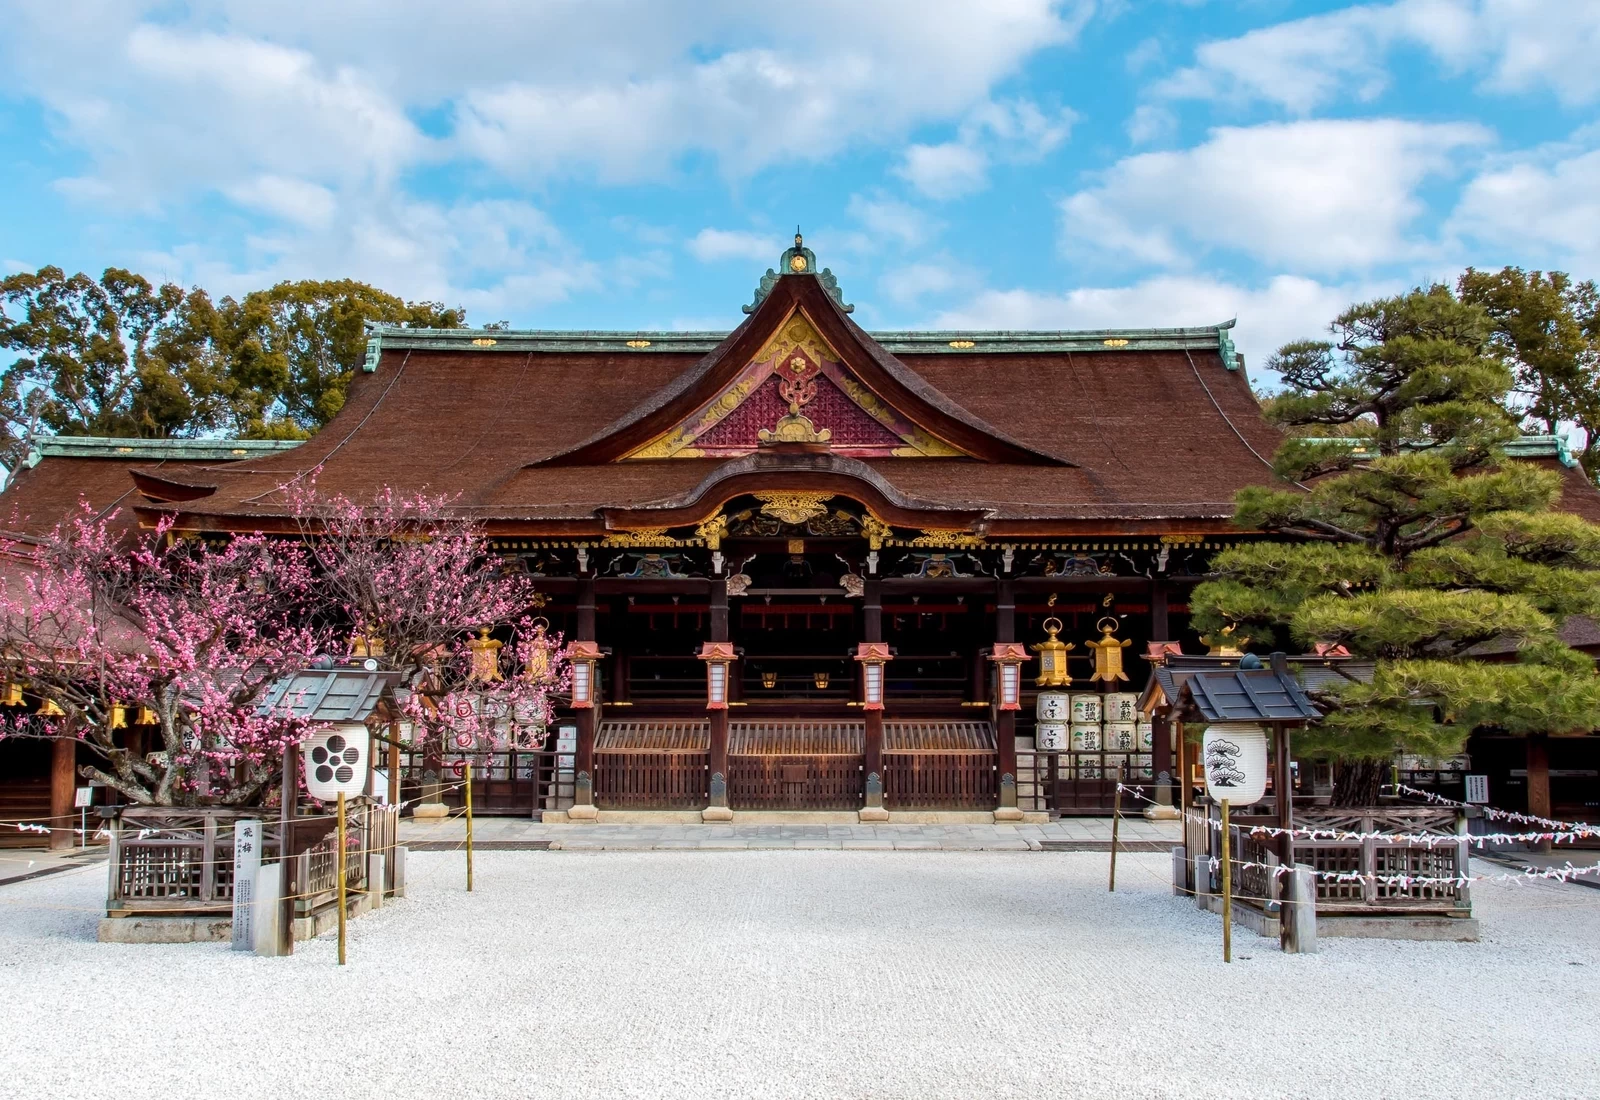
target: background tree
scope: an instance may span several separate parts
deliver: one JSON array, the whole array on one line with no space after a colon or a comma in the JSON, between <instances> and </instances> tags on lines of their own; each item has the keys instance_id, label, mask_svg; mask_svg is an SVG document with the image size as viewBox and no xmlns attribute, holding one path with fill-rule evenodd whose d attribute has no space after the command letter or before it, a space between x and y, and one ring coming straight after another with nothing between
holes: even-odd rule
<instances>
[{"instance_id":1,"label":"background tree","mask_svg":"<svg viewBox=\"0 0 1600 1100\"><path fill-rule=\"evenodd\" d=\"M320 281L282 282L267 290L253 292L238 300L224 299L218 308L217 327L228 357L230 377L238 391L231 409L232 432L243 437L300 438L315 432L342 409L349 382L365 358L367 323L397 324L412 327L453 328L464 324L466 312L434 302L409 302L354 280Z\"/></svg>"},{"instance_id":2,"label":"background tree","mask_svg":"<svg viewBox=\"0 0 1600 1100\"><path fill-rule=\"evenodd\" d=\"M1373 683L1349 686L1322 698L1328 717L1297 739L1301 752L1334 760L1337 805L1375 803L1384 770L1397 752L1452 755L1476 726L1494 726L1516 734L1584 732L1600 724L1600 683L1590 659L1559 642L1558 628L1565 615L1600 611L1600 530L1570 515L1549 512L1560 491L1557 474L1505 459L1499 446L1516 435L1516 418L1501 405L1513 384L1483 310L1436 286L1354 307L1332 322L1333 340L1289 343L1272 360L1286 387L1268 410L1273 419L1290 427L1366 424L1360 440L1291 437L1274 457L1275 470L1295 487L1251 486L1236 497L1237 525L1294 537L1295 541L1250 543L1218 554L1214 578L1197 587L1190 600L1195 628L1205 631L1230 627L1259 646L1339 644L1377 664ZM1501 637L1519 644L1516 664L1488 664L1470 659L1471 647Z\"/></svg>"},{"instance_id":3,"label":"background tree","mask_svg":"<svg viewBox=\"0 0 1600 1100\"><path fill-rule=\"evenodd\" d=\"M215 301L203 291L167 283L157 287L127 270L109 269L98 279L49 267L0 280L0 349L16 355L0 375L1 461L13 469L40 434L160 438L191 437L215 433L248 438L304 438L319 428L341 409L350 378L365 358L367 322L457 328L465 322L465 312L430 302L409 302L354 280L283 282L269 289Z\"/></svg>"},{"instance_id":4,"label":"background tree","mask_svg":"<svg viewBox=\"0 0 1600 1100\"><path fill-rule=\"evenodd\" d=\"M1586 438L1579 458L1591 481L1600 473L1600 290L1593 281L1576 282L1563 272L1528 271L1508 266L1497 272L1467 270L1457 282L1462 300L1483 308L1492 326L1492 342L1514 372L1515 407L1546 434L1556 434L1564 421L1582 427Z\"/></svg>"},{"instance_id":5,"label":"background tree","mask_svg":"<svg viewBox=\"0 0 1600 1100\"><path fill-rule=\"evenodd\" d=\"M304 736L305 723L289 715L258 716L256 706L273 681L308 662L327 642L327 628L318 625L315 580L304 550L292 542L245 535L216 548L200 540L169 539L165 525L143 533L131 547L112 517L98 518L86 504L38 542L0 546L6 565L0 577L0 674L56 708L55 715L13 713L0 728L0 735L75 739L92 748L101 763L79 769L139 805L249 804L277 778L283 748ZM148 705L156 714L155 745L129 741L134 708Z\"/></svg>"}]
</instances>

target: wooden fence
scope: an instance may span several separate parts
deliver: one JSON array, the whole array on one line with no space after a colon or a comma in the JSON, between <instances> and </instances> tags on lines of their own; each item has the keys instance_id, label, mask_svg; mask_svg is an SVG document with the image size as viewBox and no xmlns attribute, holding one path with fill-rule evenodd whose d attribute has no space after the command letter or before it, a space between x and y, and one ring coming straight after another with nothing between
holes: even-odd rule
<instances>
[{"instance_id":1,"label":"wooden fence","mask_svg":"<svg viewBox=\"0 0 1600 1100\"><path fill-rule=\"evenodd\" d=\"M729 755L729 783L730 805L735 809L804 810L858 810L863 804L862 756L856 755Z\"/></svg>"},{"instance_id":2,"label":"wooden fence","mask_svg":"<svg viewBox=\"0 0 1600 1100\"><path fill-rule=\"evenodd\" d=\"M595 755L594 796L596 805L604 809L700 809L709 803L709 752L603 752Z\"/></svg>"}]
</instances>

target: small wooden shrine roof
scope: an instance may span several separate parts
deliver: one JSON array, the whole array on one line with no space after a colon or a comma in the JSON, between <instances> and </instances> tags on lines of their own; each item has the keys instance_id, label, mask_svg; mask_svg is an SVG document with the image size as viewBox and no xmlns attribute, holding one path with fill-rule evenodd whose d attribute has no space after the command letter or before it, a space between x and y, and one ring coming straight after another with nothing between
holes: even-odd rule
<instances>
[{"instance_id":1,"label":"small wooden shrine roof","mask_svg":"<svg viewBox=\"0 0 1600 1100\"><path fill-rule=\"evenodd\" d=\"M360 667L341 667L326 669L305 669L282 678L269 689L258 709L263 715L282 710L318 722L363 722L376 708L385 691L400 682L403 674L397 671L369 671Z\"/></svg>"},{"instance_id":2,"label":"small wooden shrine roof","mask_svg":"<svg viewBox=\"0 0 1600 1100\"><path fill-rule=\"evenodd\" d=\"M1276 653L1272 668L1197 671L1189 677L1180 690L1176 707L1181 711L1191 712L1202 722L1262 722L1307 721L1321 718L1321 712L1314 706Z\"/></svg>"}]
</instances>

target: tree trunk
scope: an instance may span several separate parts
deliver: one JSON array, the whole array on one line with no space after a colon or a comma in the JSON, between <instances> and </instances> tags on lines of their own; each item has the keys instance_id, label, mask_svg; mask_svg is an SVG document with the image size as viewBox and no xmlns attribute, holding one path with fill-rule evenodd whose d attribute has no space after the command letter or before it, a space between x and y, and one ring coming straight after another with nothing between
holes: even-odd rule
<instances>
[{"instance_id":1,"label":"tree trunk","mask_svg":"<svg viewBox=\"0 0 1600 1100\"><path fill-rule=\"evenodd\" d=\"M1385 761L1361 760L1335 760L1333 767L1333 790L1330 804L1337 807L1368 807L1378 805L1380 789L1391 766Z\"/></svg>"}]
</instances>

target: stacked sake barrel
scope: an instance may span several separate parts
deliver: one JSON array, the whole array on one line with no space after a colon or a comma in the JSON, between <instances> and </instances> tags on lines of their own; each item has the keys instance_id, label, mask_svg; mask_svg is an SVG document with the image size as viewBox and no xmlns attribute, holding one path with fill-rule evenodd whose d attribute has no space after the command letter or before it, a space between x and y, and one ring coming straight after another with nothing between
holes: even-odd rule
<instances>
[{"instance_id":1,"label":"stacked sake barrel","mask_svg":"<svg viewBox=\"0 0 1600 1100\"><path fill-rule=\"evenodd\" d=\"M1052 691L1038 693L1036 708L1036 748L1042 752L1058 751L1082 754L1076 758L1077 775L1082 778L1110 777L1121 764L1130 778L1150 778L1152 774L1153 729L1148 721L1141 721L1136 693L1072 693Z\"/></svg>"}]
</instances>

